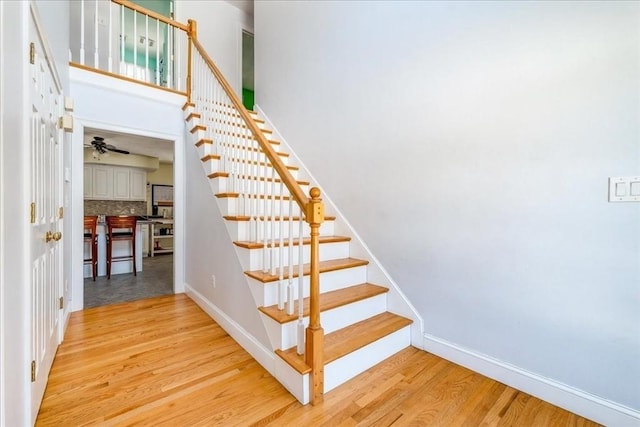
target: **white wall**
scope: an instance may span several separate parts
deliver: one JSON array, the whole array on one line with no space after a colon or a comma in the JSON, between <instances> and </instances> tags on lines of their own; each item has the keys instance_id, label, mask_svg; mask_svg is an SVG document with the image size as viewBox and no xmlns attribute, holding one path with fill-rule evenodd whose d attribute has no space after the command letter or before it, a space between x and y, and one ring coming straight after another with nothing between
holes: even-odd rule
<instances>
[{"instance_id":1,"label":"white wall","mask_svg":"<svg viewBox=\"0 0 640 427\"><path fill-rule=\"evenodd\" d=\"M195 148L187 146L186 155L187 185L186 202L188 207L185 225L186 246L185 267L185 282L233 320L266 347L271 347L268 338L233 247ZM185 22L189 19L195 19L197 23L198 38L208 53L237 93L241 96L241 57L242 29L253 31L253 17L224 1L200 1L176 0L175 5L176 21ZM212 274L216 274L216 289L212 285Z\"/></svg>"},{"instance_id":2,"label":"white wall","mask_svg":"<svg viewBox=\"0 0 640 427\"><path fill-rule=\"evenodd\" d=\"M69 89L69 51L70 5L68 0L36 0L35 3L37 7L40 21L47 38L47 41L51 48L54 56L54 60L65 94Z\"/></svg>"},{"instance_id":3,"label":"white wall","mask_svg":"<svg viewBox=\"0 0 640 427\"><path fill-rule=\"evenodd\" d=\"M634 2L255 2L256 103L263 109L423 316L426 334L632 409L640 408L640 204L607 203L607 177L640 174L640 4Z\"/></svg>"},{"instance_id":4,"label":"white wall","mask_svg":"<svg viewBox=\"0 0 640 427\"><path fill-rule=\"evenodd\" d=\"M238 95L242 95L242 65L241 61L242 45L242 29L253 32L253 17L248 14L224 1L218 0L209 1L189 0L176 0L174 4L176 20L185 23L190 19L195 19L198 25L197 29L198 39L203 45L209 55L219 68Z\"/></svg>"},{"instance_id":5,"label":"white wall","mask_svg":"<svg viewBox=\"0 0 640 427\"><path fill-rule=\"evenodd\" d=\"M187 176L186 203L188 207L185 220L185 240L187 244L185 252L185 283L196 291L232 319L264 346L270 349L270 343L246 279L223 220L195 147L189 146L186 151L186 166ZM212 283L212 275L216 275L216 288Z\"/></svg>"}]
</instances>

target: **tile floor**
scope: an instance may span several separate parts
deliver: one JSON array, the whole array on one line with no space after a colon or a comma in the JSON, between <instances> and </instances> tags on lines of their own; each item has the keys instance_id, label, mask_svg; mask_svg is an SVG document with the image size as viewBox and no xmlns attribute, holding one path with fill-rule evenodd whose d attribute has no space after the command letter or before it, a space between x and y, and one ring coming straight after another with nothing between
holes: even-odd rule
<instances>
[{"instance_id":1,"label":"tile floor","mask_svg":"<svg viewBox=\"0 0 640 427\"><path fill-rule=\"evenodd\" d=\"M89 308L164 295L173 294L173 254L167 254L143 258L143 271L134 276L133 274L124 274L112 275L109 281L106 276L98 277L95 282L90 278L84 279L84 308Z\"/></svg>"}]
</instances>

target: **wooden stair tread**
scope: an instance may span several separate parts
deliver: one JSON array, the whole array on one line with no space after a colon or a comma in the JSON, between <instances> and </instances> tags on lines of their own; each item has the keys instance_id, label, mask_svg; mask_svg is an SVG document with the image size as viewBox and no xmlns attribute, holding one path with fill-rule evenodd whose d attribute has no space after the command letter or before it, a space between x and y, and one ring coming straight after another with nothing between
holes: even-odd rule
<instances>
[{"instance_id":1,"label":"wooden stair tread","mask_svg":"<svg viewBox=\"0 0 640 427\"><path fill-rule=\"evenodd\" d=\"M343 259L338 259L319 262L319 269L320 273L333 271L367 265L369 261L353 258L345 258ZM263 283L267 283L277 281L279 280L279 269L278 268L273 276L269 271L266 273L261 270L244 272L246 275ZM303 275L310 275L310 264L303 264ZM298 277L298 269L294 268L293 277Z\"/></svg>"},{"instance_id":2,"label":"wooden stair tread","mask_svg":"<svg viewBox=\"0 0 640 427\"><path fill-rule=\"evenodd\" d=\"M411 324L412 320L389 312L385 312L326 335L324 338L324 364L326 365L340 358L405 327ZM276 354L301 374L309 373L310 369L306 364L304 360L304 356L298 355L295 347L285 350L276 350Z\"/></svg>"},{"instance_id":3,"label":"wooden stair tread","mask_svg":"<svg viewBox=\"0 0 640 427\"><path fill-rule=\"evenodd\" d=\"M350 237L342 236L319 236L319 244L328 243L348 242L352 239ZM242 248L249 249L260 249L264 247L264 245L262 242L240 241L234 241L233 243L237 246ZM303 238L303 245L310 245L310 238ZM285 238L283 241L283 246L285 247L289 246L289 239ZM294 246L299 246L299 239L294 237ZM279 247L279 239L277 239L273 242L275 247Z\"/></svg>"},{"instance_id":4,"label":"wooden stair tread","mask_svg":"<svg viewBox=\"0 0 640 427\"><path fill-rule=\"evenodd\" d=\"M250 221L251 217L244 215L227 215L222 217L226 220L233 221ZM325 221L333 221L337 218L334 216L326 215L324 218ZM292 221L299 221L300 217L298 216L294 216ZM282 219L286 222L290 219L287 215ZM265 216L261 215L258 218L261 220L265 220ZM280 217L278 216L273 217L276 221L280 221Z\"/></svg>"},{"instance_id":5,"label":"wooden stair tread","mask_svg":"<svg viewBox=\"0 0 640 427\"><path fill-rule=\"evenodd\" d=\"M388 288L368 283L361 284L320 294L320 299L319 303L321 312L326 311L372 297L388 292ZM297 313L298 309L298 301L296 300L294 304L294 313L290 315L284 310L279 310L277 304L269 307L259 307L260 311L274 320L281 324L295 321L298 317ZM304 298L303 307L303 317L309 317L309 298Z\"/></svg>"}]
</instances>

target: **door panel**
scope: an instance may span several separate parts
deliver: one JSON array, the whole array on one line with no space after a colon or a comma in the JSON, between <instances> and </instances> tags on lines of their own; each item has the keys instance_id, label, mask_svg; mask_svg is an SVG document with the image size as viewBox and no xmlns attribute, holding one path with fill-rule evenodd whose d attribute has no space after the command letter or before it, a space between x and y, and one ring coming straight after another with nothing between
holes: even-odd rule
<instances>
[{"instance_id":1,"label":"door panel","mask_svg":"<svg viewBox=\"0 0 640 427\"><path fill-rule=\"evenodd\" d=\"M61 238L62 222L59 216L62 199L61 147L62 135L56 121L61 114L61 95L55 83L51 70L48 65L35 24L31 19L30 24L30 40L34 45L33 63L30 67L30 112L31 116L30 139L30 194L32 202L32 217L30 221L31 299L31 325L32 403L31 407L32 421L35 422L48 377L49 372L61 335L61 318L62 312L59 308L59 298L62 294L62 242Z\"/></svg>"}]
</instances>

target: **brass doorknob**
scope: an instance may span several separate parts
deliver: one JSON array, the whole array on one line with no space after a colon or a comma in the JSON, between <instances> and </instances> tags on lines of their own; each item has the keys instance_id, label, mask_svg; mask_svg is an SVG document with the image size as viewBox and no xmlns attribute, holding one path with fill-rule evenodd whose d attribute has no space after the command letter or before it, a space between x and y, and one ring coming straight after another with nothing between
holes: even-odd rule
<instances>
[{"instance_id":1,"label":"brass doorknob","mask_svg":"<svg viewBox=\"0 0 640 427\"><path fill-rule=\"evenodd\" d=\"M62 238L62 234L61 232L57 232L47 231L45 235L45 240L46 242L50 242L51 240L58 241Z\"/></svg>"}]
</instances>

